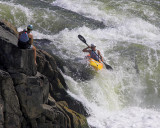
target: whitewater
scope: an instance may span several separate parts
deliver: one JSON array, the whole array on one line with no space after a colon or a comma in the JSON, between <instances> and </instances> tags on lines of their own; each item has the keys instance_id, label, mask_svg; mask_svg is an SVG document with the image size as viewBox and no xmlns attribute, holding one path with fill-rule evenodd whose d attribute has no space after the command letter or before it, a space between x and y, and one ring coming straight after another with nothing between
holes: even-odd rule
<instances>
[{"instance_id":1,"label":"whitewater","mask_svg":"<svg viewBox=\"0 0 160 128\"><path fill-rule=\"evenodd\" d=\"M47 39L52 42L47 47L57 56L66 61L74 62L74 67L78 70L73 70L70 67L72 63L70 63L64 67L63 75L69 88L68 93L76 99L82 102L90 116L86 118L91 128L160 128L160 48L160 2L157 0L150 1L146 0L95 0L35 0L35 3L28 0L23 1L19 0L0 0L0 17L10 22L16 26L19 31L29 24L33 24L34 28L33 34L35 39ZM95 73L92 68L87 66L86 62L82 59L88 54L81 52L87 46L76 37L80 34L84 36L88 44L94 43L101 52L105 62L112 66L114 70L111 71L104 69ZM87 26L86 21L78 21L72 17L67 9L79 15L92 19L104 24L106 28ZM62 11L52 9L54 6L66 9ZM80 78L88 72L84 79ZM79 75L78 71L83 71ZM89 78L90 74L94 77ZM80 23L84 22L84 26ZM75 75L71 75L73 71ZM86 71L87 67L90 69ZM43 6L45 2L47 4Z\"/></svg>"}]
</instances>

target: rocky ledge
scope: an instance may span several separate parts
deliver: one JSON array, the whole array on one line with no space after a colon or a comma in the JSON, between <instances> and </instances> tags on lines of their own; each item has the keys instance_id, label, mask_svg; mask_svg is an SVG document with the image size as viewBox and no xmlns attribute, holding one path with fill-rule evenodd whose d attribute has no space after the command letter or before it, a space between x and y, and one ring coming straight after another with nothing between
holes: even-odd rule
<instances>
[{"instance_id":1,"label":"rocky ledge","mask_svg":"<svg viewBox=\"0 0 160 128\"><path fill-rule=\"evenodd\" d=\"M37 50L37 68L34 64L33 50L26 49L28 50L19 49L17 46L17 32L15 28L10 24L6 22L1 20L0 23L0 85L0 128L88 128L87 120L86 119L87 113L85 109L81 103L70 96L67 92L67 86L63 77L57 67L56 62L53 56L42 50Z\"/></svg>"}]
</instances>

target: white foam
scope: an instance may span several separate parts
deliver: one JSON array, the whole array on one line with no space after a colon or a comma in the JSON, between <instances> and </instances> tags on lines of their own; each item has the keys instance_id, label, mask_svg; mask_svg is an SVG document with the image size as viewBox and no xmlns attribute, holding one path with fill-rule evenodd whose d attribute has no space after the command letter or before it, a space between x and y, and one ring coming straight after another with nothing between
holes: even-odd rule
<instances>
[{"instance_id":1,"label":"white foam","mask_svg":"<svg viewBox=\"0 0 160 128\"><path fill-rule=\"evenodd\" d=\"M82 0L57 0L53 2L53 5L56 5L66 9L71 10L87 17L92 18L96 20L102 21L106 24L108 24L108 22L112 22L116 23L121 21L120 20L118 17L113 16L113 15L108 13L107 15L105 11L105 7L104 3L100 2L101 1L85 0L86 1Z\"/></svg>"},{"instance_id":2,"label":"white foam","mask_svg":"<svg viewBox=\"0 0 160 128\"><path fill-rule=\"evenodd\" d=\"M122 103L124 99L123 94L116 92L116 88L120 89L119 86L123 86L125 91L129 91L131 89L131 93L136 94L139 101L141 97L137 95L137 91L141 94L140 90L141 85L136 84L136 88L134 85L131 85L134 80L133 76L127 76L126 72L121 73L121 75L117 72L111 72L104 70L103 71L98 73L95 77L95 78L89 81L81 82L77 82L75 81L70 77L64 75L67 83L68 86L69 84L69 89L68 93L73 97L77 99L82 102L87 109L91 116L87 119L89 124L97 128L159 128L160 126L159 119L160 121L160 112L157 110L148 109L137 107L132 107L128 106L124 109ZM131 82L128 86L124 86L123 80L124 78ZM135 106L136 104L135 100L135 96L133 94L133 98L132 101Z\"/></svg>"},{"instance_id":3,"label":"white foam","mask_svg":"<svg viewBox=\"0 0 160 128\"><path fill-rule=\"evenodd\" d=\"M108 128L159 128L160 126L160 121L159 123L160 117L160 112L153 110L146 109L142 109L137 107L129 107L131 108L123 109L122 111L111 113L109 115L106 119L106 123Z\"/></svg>"},{"instance_id":4,"label":"white foam","mask_svg":"<svg viewBox=\"0 0 160 128\"><path fill-rule=\"evenodd\" d=\"M104 32L103 34L99 33L99 36L103 36L105 39L111 37L109 38L113 41L134 42L140 44L149 45L149 47L155 46L154 48L160 47L159 45L160 39L159 40L160 33L160 29L152 24L139 17L135 17L132 13L129 17L127 11L126 14L120 14L117 12L113 12L115 13L113 16L112 12L116 10L110 9L113 11L109 12L106 12L105 9L107 5L106 4L99 1L87 0L86 1L82 0L77 1L75 0L57 0L53 2L53 5L55 5L68 9L86 16L97 20L102 21L107 25L109 21L110 22L114 23L115 28L111 29L109 28L105 29L108 31L101 30ZM156 18L157 16L155 12L154 13L155 10L148 6L142 6L141 9L149 18L153 18L158 19ZM136 6L134 2L129 2L124 6L119 6L124 10L128 11L128 7L132 7L132 10L137 9L133 6ZM147 12L151 11L150 12L150 13Z\"/></svg>"},{"instance_id":5,"label":"white foam","mask_svg":"<svg viewBox=\"0 0 160 128\"><path fill-rule=\"evenodd\" d=\"M14 22L21 24L20 22L23 22L18 20L20 19L15 19L17 18L16 15L20 10L23 14L24 14L26 15L21 17L26 17L27 21L25 21L27 25L28 24L33 20L33 14L32 10L19 4L15 4L11 2L4 2L0 1L0 4L3 4L9 6L9 8L11 11L11 15L13 16L14 20Z\"/></svg>"}]
</instances>

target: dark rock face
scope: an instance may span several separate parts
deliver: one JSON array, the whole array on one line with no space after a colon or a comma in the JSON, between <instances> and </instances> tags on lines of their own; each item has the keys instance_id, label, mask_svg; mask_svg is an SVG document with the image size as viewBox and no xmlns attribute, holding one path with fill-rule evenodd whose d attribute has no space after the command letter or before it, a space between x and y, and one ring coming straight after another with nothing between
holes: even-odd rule
<instances>
[{"instance_id":1,"label":"dark rock face","mask_svg":"<svg viewBox=\"0 0 160 128\"><path fill-rule=\"evenodd\" d=\"M46 52L41 50L38 50L37 53L37 61L39 65L37 66L37 70L48 78L51 84L50 87L50 93L53 98L57 101L66 101L68 104L69 108L77 112L86 116L88 115L83 105L78 101L73 98L69 95L68 95L66 91L67 87L67 86L63 77L55 65L55 59L50 55Z\"/></svg>"},{"instance_id":2,"label":"dark rock face","mask_svg":"<svg viewBox=\"0 0 160 128\"><path fill-rule=\"evenodd\" d=\"M13 83L11 76L7 72L0 70L0 118L1 116L0 121L0 126L3 126L4 124L4 127L9 128L20 128L21 126L22 113L21 113L19 101L14 88Z\"/></svg>"},{"instance_id":3,"label":"dark rock face","mask_svg":"<svg viewBox=\"0 0 160 128\"><path fill-rule=\"evenodd\" d=\"M38 73L37 74L39 75L28 77L28 76L24 79L26 79L26 83L24 84L17 85L16 88L17 94L19 98L22 109L22 111L28 118L33 119L37 117L42 113L42 109L41 104L43 104L47 103L48 99L49 91L49 84L48 79L44 76Z\"/></svg>"},{"instance_id":4,"label":"dark rock face","mask_svg":"<svg viewBox=\"0 0 160 128\"><path fill-rule=\"evenodd\" d=\"M63 77L59 70L57 69L56 62L53 57L46 52L41 50L37 50L37 61L38 65L37 68L34 64L33 50L23 50L18 48L15 44L17 44L17 39L16 30L12 29L7 23L0 21L0 30L2 34L0 33L0 87L0 128L88 128L87 119L82 115L87 115L87 114L82 104L74 99L66 93L67 86Z\"/></svg>"}]
</instances>

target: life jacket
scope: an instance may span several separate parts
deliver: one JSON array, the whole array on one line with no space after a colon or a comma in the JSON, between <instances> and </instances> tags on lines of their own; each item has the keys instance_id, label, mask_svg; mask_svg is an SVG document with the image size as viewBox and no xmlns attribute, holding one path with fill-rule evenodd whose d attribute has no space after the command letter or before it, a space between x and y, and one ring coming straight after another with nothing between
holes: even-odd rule
<instances>
[{"instance_id":1,"label":"life jacket","mask_svg":"<svg viewBox=\"0 0 160 128\"><path fill-rule=\"evenodd\" d=\"M99 56L98 56L98 53L97 50L96 51L93 51L92 49L90 56L91 58L93 58L94 60L99 61ZM95 54L95 53L97 53ZM97 55L96 55L97 54Z\"/></svg>"},{"instance_id":2,"label":"life jacket","mask_svg":"<svg viewBox=\"0 0 160 128\"><path fill-rule=\"evenodd\" d=\"M27 31L24 30L22 34L20 36L19 40L22 42L26 43L30 40L29 39Z\"/></svg>"}]
</instances>

